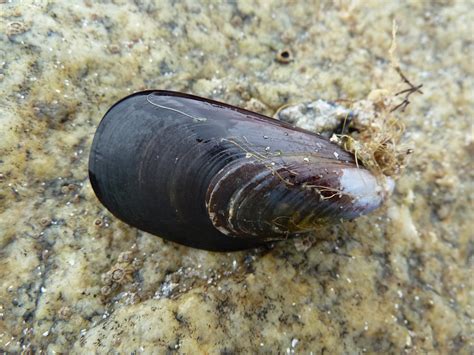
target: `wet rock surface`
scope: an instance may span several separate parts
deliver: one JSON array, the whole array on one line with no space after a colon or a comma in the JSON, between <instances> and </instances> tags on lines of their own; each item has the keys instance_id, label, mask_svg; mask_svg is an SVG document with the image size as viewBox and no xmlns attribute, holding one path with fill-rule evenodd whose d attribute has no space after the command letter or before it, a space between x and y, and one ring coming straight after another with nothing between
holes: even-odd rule
<instances>
[{"instance_id":1,"label":"wet rock surface","mask_svg":"<svg viewBox=\"0 0 474 355\"><path fill-rule=\"evenodd\" d=\"M109 351L245 353L266 352L344 353L351 352L449 352L472 353L474 243L471 226L473 141L471 134L473 111L472 27L474 8L468 1L412 2L407 5L376 1L303 4L241 1L218 4L187 2L49 2L37 1L29 3L0 2L0 58L0 350L14 353L23 350L84 353ZM408 169L397 182L396 192L385 208L361 219L317 231L310 242L283 242L266 249L234 253L211 253L179 246L126 226L108 213L95 198L87 177L88 152L97 123L111 104L131 92L154 88L184 91L274 115L281 106L308 102L365 99L372 90L395 84L401 79L390 70L388 58L393 18L399 19L398 53L403 71L416 82L422 82L424 94L415 98L403 113L397 113L406 127L405 145L414 150ZM282 60L282 49L291 52L291 60Z\"/></svg>"}]
</instances>

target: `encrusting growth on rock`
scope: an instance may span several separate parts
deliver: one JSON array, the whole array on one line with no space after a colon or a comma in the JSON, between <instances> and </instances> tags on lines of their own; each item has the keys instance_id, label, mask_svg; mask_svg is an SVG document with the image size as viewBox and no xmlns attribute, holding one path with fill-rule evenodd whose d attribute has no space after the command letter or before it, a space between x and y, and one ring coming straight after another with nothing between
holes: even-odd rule
<instances>
[{"instance_id":1,"label":"encrusting growth on rock","mask_svg":"<svg viewBox=\"0 0 474 355\"><path fill-rule=\"evenodd\" d=\"M132 282L134 278L133 275L138 268L139 263L138 259L134 255L136 251L129 251L121 253L119 256L116 263L106 273L102 274L102 281L104 285L101 289L101 294L105 297L110 295L121 287Z\"/></svg>"},{"instance_id":2,"label":"encrusting growth on rock","mask_svg":"<svg viewBox=\"0 0 474 355\"><path fill-rule=\"evenodd\" d=\"M416 92L421 93L421 85L413 85L402 72L397 58L395 54L397 26L394 20L392 34L392 44L389 50L391 66L400 76L403 82L410 87L399 91L383 89L373 90L365 100L354 101L351 106L351 111L354 115L348 123L352 130L351 134L332 135L331 140L355 155L356 160L376 175L384 175L396 178L401 175L407 163L407 158L414 151L409 148L405 148L400 145L405 129L404 124L393 113L399 109L403 112L410 102L408 97ZM401 103L396 102L400 95L404 95Z\"/></svg>"}]
</instances>

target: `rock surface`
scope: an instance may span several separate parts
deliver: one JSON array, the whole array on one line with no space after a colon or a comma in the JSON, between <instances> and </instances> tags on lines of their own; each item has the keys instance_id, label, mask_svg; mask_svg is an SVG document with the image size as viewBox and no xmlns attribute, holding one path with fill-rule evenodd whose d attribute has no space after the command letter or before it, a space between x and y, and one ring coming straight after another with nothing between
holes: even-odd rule
<instances>
[{"instance_id":1,"label":"rock surface","mask_svg":"<svg viewBox=\"0 0 474 355\"><path fill-rule=\"evenodd\" d=\"M473 283L474 243L471 223L473 187L472 156L474 152L472 129L474 80L472 63L474 7L469 1L371 1L305 2L280 1L274 2L244 0L198 4L194 1L85 1L81 2L0 1L0 351L15 353L22 350L85 353L115 350L122 352L243 353L267 352L342 353L378 352L383 353L473 353ZM319 231L312 243L287 241L268 249L226 254L211 253L178 246L129 227L114 218L97 202L87 178L88 152L97 123L112 102L134 91L150 88L184 91L241 106L259 108L263 114L272 115L283 105L317 100L362 99L375 89L396 83L401 79L390 70L388 58L393 18L399 19L398 53L404 73L416 82L422 82L424 95L415 97L404 113L397 113L407 128L405 144L415 152L387 207L370 216ZM291 50L292 61L276 60L282 49Z\"/></svg>"}]
</instances>

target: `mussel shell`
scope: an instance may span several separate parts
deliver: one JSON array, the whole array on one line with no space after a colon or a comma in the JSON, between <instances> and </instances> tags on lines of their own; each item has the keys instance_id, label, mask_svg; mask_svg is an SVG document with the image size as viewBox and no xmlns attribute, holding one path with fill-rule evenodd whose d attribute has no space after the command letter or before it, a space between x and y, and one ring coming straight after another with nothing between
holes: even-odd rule
<instances>
[{"instance_id":1,"label":"mussel shell","mask_svg":"<svg viewBox=\"0 0 474 355\"><path fill-rule=\"evenodd\" d=\"M89 172L91 184L98 198L116 217L137 228L178 243L202 249L223 251L251 248L272 240L278 240L297 235L303 230L297 224L327 219L352 218L378 207L378 203L356 203L347 195L334 196L333 187L339 187L345 170L351 171L356 168L354 157L320 136L267 117L222 103L186 94L167 91L145 91L130 95L113 105L101 121L94 138L90 155ZM278 222L274 224L275 215L295 219L290 224L287 220L280 229ZM364 169L359 170L368 180L374 178ZM314 190L311 186L323 187Z\"/></svg>"}]
</instances>

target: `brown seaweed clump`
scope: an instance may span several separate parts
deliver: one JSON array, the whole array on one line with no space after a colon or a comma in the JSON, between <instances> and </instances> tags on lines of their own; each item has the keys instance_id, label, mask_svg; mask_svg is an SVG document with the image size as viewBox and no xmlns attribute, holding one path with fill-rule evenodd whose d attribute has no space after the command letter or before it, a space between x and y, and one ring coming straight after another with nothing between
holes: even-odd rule
<instances>
[{"instance_id":1,"label":"brown seaweed clump","mask_svg":"<svg viewBox=\"0 0 474 355\"><path fill-rule=\"evenodd\" d=\"M348 134L333 135L330 140L337 143L347 151L353 153L357 162L364 166L375 174L381 174L387 176L395 177L400 176L406 166L408 156L414 151L410 148L404 147L401 142L405 129L403 122L395 116L394 110L398 105L393 104L396 96L386 90L380 89L371 92L366 100L362 100L354 102L351 108L352 112L356 113L351 122L352 133Z\"/></svg>"},{"instance_id":2,"label":"brown seaweed clump","mask_svg":"<svg viewBox=\"0 0 474 355\"><path fill-rule=\"evenodd\" d=\"M375 174L396 177L400 176L407 164L408 158L414 149L404 147L401 143L405 128L403 122L396 116L396 112L403 112L410 102L409 99L412 94L421 92L422 85L413 85L403 73L396 55L396 38L397 26L394 21L392 35L392 44L389 51L391 66L399 75L404 83L409 87L399 91L384 89L373 90L366 99L352 102L350 109L352 114L350 125L352 132L347 134L332 135L331 140L355 155L357 161ZM346 131L343 127L342 132Z\"/></svg>"}]
</instances>

